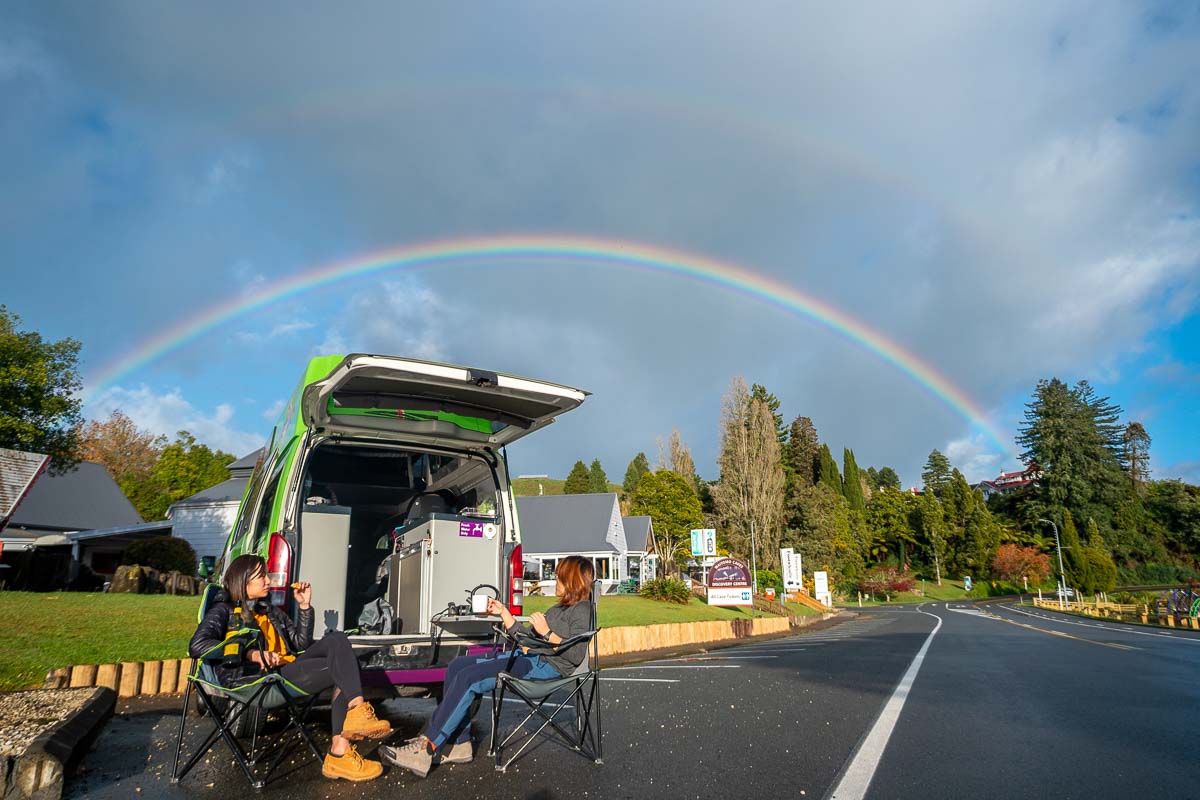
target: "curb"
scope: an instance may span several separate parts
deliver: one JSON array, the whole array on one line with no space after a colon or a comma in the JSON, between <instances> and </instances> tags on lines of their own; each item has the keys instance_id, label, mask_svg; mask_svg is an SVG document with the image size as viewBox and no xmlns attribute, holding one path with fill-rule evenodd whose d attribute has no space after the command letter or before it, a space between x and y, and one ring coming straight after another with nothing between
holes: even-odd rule
<instances>
[{"instance_id":1,"label":"curb","mask_svg":"<svg viewBox=\"0 0 1200 800\"><path fill-rule=\"evenodd\" d=\"M5 800L58 800L62 795L65 776L76 764L89 744L113 712L117 696L114 691L105 687L95 687L91 697L80 709L42 733L33 740L23 754L12 759L11 769L6 770L3 796Z\"/></svg>"},{"instance_id":2,"label":"curb","mask_svg":"<svg viewBox=\"0 0 1200 800\"><path fill-rule=\"evenodd\" d=\"M126 662L97 665L78 665L53 669L48 672L41 689L104 687L113 691L122 699L142 695L181 694L186 690L187 678L194 664L194 659L187 658L140 662Z\"/></svg>"}]
</instances>

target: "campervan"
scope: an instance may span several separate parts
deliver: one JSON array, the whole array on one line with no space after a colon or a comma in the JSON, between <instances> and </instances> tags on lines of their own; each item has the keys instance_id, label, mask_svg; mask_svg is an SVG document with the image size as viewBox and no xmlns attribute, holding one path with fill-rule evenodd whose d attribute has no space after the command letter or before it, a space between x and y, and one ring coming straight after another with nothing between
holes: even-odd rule
<instances>
[{"instance_id":1,"label":"campervan","mask_svg":"<svg viewBox=\"0 0 1200 800\"><path fill-rule=\"evenodd\" d=\"M504 447L580 405L588 394L580 389L483 370L390 356L355 354L313 358L287 403L247 487L217 572L243 552L260 554L267 560L272 604L294 611L289 585L298 580L312 583L317 637L330 630L346 631L358 652L366 686L439 690L446 666L455 656L485 651L494 619L472 612L472 596L495 595L517 615L522 611L523 569L520 535Z\"/></svg>"}]
</instances>

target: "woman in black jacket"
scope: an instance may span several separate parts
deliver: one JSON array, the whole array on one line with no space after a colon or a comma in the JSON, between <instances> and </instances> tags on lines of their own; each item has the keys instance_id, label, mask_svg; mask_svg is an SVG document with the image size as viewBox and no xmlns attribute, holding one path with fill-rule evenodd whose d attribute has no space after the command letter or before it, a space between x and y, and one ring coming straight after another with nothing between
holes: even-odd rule
<instances>
[{"instance_id":1,"label":"woman in black jacket","mask_svg":"<svg viewBox=\"0 0 1200 800\"><path fill-rule=\"evenodd\" d=\"M224 575L224 589L201 621L189 645L189 653L195 658L221 644L229 632L244 628L259 629L256 645L245 649L240 665L233 667L217 666L219 682L230 687L256 678L266 671L276 670L291 683L310 694L333 688L332 723L334 734L322 768L325 777L362 781L376 778L383 772L380 762L363 759L350 741L365 738L381 738L391 733L390 724L377 718L371 705L364 701L358 664L349 641L343 632L331 631L318 641L313 642L314 612L311 606L311 585L305 582L291 585L299 611L296 622L266 600L269 586L265 560L257 555L242 555L232 561Z\"/></svg>"}]
</instances>

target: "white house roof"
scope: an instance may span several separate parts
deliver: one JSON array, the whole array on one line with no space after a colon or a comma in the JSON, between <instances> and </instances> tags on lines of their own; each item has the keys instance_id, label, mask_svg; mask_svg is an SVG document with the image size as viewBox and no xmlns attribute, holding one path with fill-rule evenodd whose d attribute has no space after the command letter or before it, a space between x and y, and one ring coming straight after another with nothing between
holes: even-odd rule
<instances>
[{"instance_id":1,"label":"white house roof","mask_svg":"<svg viewBox=\"0 0 1200 800\"><path fill-rule=\"evenodd\" d=\"M43 454L7 449L0 449L0 528L9 517L49 462L49 456Z\"/></svg>"},{"instance_id":2,"label":"white house roof","mask_svg":"<svg viewBox=\"0 0 1200 800\"><path fill-rule=\"evenodd\" d=\"M626 538L616 493L517 497L516 499L524 554L557 553L627 552Z\"/></svg>"}]
</instances>

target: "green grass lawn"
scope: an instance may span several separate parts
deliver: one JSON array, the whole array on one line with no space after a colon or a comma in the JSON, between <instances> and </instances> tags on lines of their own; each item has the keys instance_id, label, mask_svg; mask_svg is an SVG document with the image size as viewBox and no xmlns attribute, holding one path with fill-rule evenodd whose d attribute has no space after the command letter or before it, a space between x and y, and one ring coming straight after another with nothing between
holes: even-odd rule
<instances>
[{"instance_id":1,"label":"green grass lawn","mask_svg":"<svg viewBox=\"0 0 1200 800\"><path fill-rule=\"evenodd\" d=\"M186 657L187 644L195 630L199 597L86 593L36 593L0 591L0 692L40 686L48 669L79 664L98 664ZM696 597L686 606L659 602L635 596L602 597L599 610L600 624L606 627L749 617L749 609L710 607ZM528 597L524 600L527 611L545 611L557 601L553 598Z\"/></svg>"},{"instance_id":2,"label":"green grass lawn","mask_svg":"<svg viewBox=\"0 0 1200 800\"><path fill-rule=\"evenodd\" d=\"M634 595L603 596L599 602L598 614L600 627L613 627L697 621L750 618L750 608L709 606L699 598L693 597L687 606L657 601ZM526 597L523 602L526 613L546 610L556 603L558 599L551 597ZM762 612L758 612L758 616L767 616Z\"/></svg>"},{"instance_id":3,"label":"green grass lawn","mask_svg":"<svg viewBox=\"0 0 1200 800\"><path fill-rule=\"evenodd\" d=\"M798 616L817 615L821 613L807 606L796 603L786 602L784 604L792 614Z\"/></svg>"},{"instance_id":4,"label":"green grass lawn","mask_svg":"<svg viewBox=\"0 0 1200 800\"><path fill-rule=\"evenodd\" d=\"M863 607L893 604L908 604L937 601L958 600L966 597L966 592L962 582L943 579L942 586L938 586L935 581L918 582L918 589L923 588L923 594L904 592L891 596L891 600L884 602L881 595L876 595L877 599L873 601L869 600L864 596ZM857 598L834 604L840 607L858 607Z\"/></svg>"},{"instance_id":5,"label":"green grass lawn","mask_svg":"<svg viewBox=\"0 0 1200 800\"><path fill-rule=\"evenodd\" d=\"M0 591L0 691L40 686L48 669L63 666L153 660L186 657L187 644L195 630L199 597L86 593L39 593Z\"/></svg>"}]
</instances>

